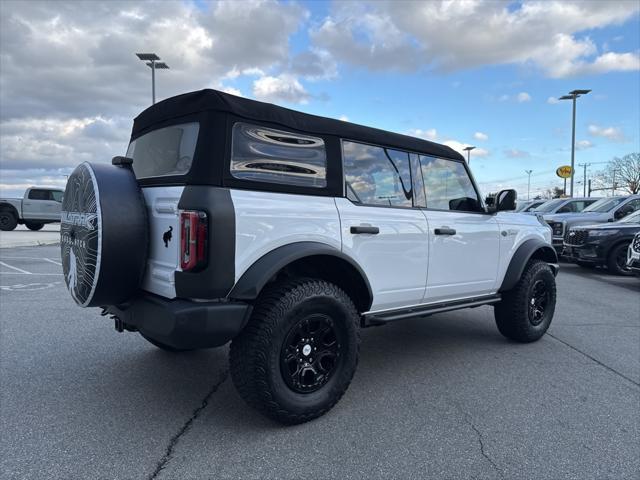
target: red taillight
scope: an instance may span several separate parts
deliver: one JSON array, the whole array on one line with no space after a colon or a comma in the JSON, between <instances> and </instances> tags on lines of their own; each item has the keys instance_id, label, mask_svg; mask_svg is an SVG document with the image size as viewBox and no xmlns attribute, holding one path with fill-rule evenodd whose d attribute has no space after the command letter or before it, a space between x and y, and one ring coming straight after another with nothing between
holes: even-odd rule
<instances>
[{"instance_id":1,"label":"red taillight","mask_svg":"<svg viewBox=\"0 0 640 480\"><path fill-rule=\"evenodd\" d=\"M199 269L205 266L207 261L207 217L206 213L198 211L182 211L180 215L181 223L181 240L180 261L182 270L185 271Z\"/></svg>"}]
</instances>

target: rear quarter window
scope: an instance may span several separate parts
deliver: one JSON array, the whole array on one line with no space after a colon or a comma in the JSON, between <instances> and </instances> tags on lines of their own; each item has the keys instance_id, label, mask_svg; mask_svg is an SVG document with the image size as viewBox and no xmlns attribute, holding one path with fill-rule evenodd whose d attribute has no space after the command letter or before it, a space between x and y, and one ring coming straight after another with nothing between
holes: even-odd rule
<instances>
[{"instance_id":1,"label":"rear quarter window","mask_svg":"<svg viewBox=\"0 0 640 480\"><path fill-rule=\"evenodd\" d=\"M133 159L133 169L137 178L147 178L188 174L192 164L197 142L199 130L199 123L187 123L161 128L147 133L137 138L130 143L126 156Z\"/></svg>"},{"instance_id":2,"label":"rear quarter window","mask_svg":"<svg viewBox=\"0 0 640 480\"><path fill-rule=\"evenodd\" d=\"M324 188L327 184L326 173L327 163L325 145L323 139L312 136L278 130L266 127L239 122L234 124L232 134L232 151L230 169L231 175L237 179L276 184L318 188Z\"/></svg>"}]
</instances>

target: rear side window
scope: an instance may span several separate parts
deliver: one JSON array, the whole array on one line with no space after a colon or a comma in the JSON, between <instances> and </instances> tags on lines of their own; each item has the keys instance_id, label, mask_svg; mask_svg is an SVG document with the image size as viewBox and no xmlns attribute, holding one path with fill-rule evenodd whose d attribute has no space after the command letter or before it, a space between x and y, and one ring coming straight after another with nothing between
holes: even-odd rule
<instances>
[{"instance_id":1,"label":"rear side window","mask_svg":"<svg viewBox=\"0 0 640 480\"><path fill-rule=\"evenodd\" d=\"M317 188L324 188L327 184L326 173L327 163L325 145L323 139L311 136L288 132L250 124L239 122L234 124L232 135L232 150L230 172L233 177L238 179L278 184Z\"/></svg>"},{"instance_id":2,"label":"rear side window","mask_svg":"<svg viewBox=\"0 0 640 480\"><path fill-rule=\"evenodd\" d=\"M413 195L411 179L409 157L408 153L380 147L348 141L343 141L343 157L347 194L347 198L357 203L366 205L404 207L412 207L412 199Z\"/></svg>"},{"instance_id":3,"label":"rear side window","mask_svg":"<svg viewBox=\"0 0 640 480\"><path fill-rule=\"evenodd\" d=\"M179 175L185 175L190 169L192 164L199 132L199 123L187 123L162 128L150 132L139 137L130 143L126 156L133 159L133 169L137 178L146 178Z\"/></svg>"},{"instance_id":4,"label":"rear side window","mask_svg":"<svg viewBox=\"0 0 640 480\"><path fill-rule=\"evenodd\" d=\"M29 191L28 199L37 200L52 200L51 194L49 190L45 190L33 189Z\"/></svg>"},{"instance_id":5,"label":"rear side window","mask_svg":"<svg viewBox=\"0 0 640 480\"><path fill-rule=\"evenodd\" d=\"M423 181L424 181L427 207L431 209L461 211L482 211L477 193L463 164L459 162L421 155L420 158Z\"/></svg>"}]
</instances>

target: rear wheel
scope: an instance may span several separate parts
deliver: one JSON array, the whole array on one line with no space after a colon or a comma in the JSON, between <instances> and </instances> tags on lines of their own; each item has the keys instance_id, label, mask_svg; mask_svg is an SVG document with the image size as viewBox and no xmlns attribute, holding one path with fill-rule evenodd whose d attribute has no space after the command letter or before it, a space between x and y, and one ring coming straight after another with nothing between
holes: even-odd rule
<instances>
[{"instance_id":1,"label":"rear wheel","mask_svg":"<svg viewBox=\"0 0 640 480\"><path fill-rule=\"evenodd\" d=\"M15 215L10 211L0 211L0 230L5 231L10 231L15 229L17 225L17 219Z\"/></svg>"},{"instance_id":2,"label":"rear wheel","mask_svg":"<svg viewBox=\"0 0 640 480\"><path fill-rule=\"evenodd\" d=\"M231 376L238 392L249 405L269 417L284 424L296 424L311 420L324 414L336 404L345 392L354 374L358 359L359 347L359 316L350 298L338 287L325 281L312 279L299 279L271 285L260 297L245 329L232 343L230 351Z\"/></svg>"},{"instance_id":3,"label":"rear wheel","mask_svg":"<svg viewBox=\"0 0 640 480\"><path fill-rule=\"evenodd\" d=\"M611 250L608 256L607 262L607 266L610 272L617 275L629 276L633 274L626 264L627 258L628 243L624 243L616 246Z\"/></svg>"},{"instance_id":4,"label":"rear wheel","mask_svg":"<svg viewBox=\"0 0 640 480\"><path fill-rule=\"evenodd\" d=\"M39 223L25 222L25 226L30 230L35 231L37 231L43 228L44 224L43 223Z\"/></svg>"},{"instance_id":5,"label":"rear wheel","mask_svg":"<svg viewBox=\"0 0 640 480\"><path fill-rule=\"evenodd\" d=\"M542 337L549 327L555 311L556 295L556 287L555 278L550 267L546 262L539 260L532 260L528 264L521 278L513 289L503 294L502 301L495 306L494 311L495 320L499 331L507 338L524 343L536 341Z\"/></svg>"}]
</instances>

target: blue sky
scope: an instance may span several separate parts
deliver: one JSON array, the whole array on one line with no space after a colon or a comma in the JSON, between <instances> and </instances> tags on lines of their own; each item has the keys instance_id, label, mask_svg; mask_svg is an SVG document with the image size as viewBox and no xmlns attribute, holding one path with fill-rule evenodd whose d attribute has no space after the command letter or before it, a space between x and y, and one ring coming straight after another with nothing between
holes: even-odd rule
<instances>
[{"instance_id":1,"label":"blue sky","mask_svg":"<svg viewBox=\"0 0 640 480\"><path fill-rule=\"evenodd\" d=\"M484 192L513 186L526 196L526 169L532 169L532 194L562 183L552 172L570 161L571 102L553 100L573 89L592 89L592 93L579 99L576 126L576 163L591 162L590 173L598 171L610 158L640 151L640 5L637 1L581 2L334 2L255 2L89 2L87 10L78 2L2 2L0 50L0 195L16 194L31 183L60 185L73 166L83 160L104 161L125 151L132 118L148 104L149 72L133 55L134 50L157 51L172 69L158 73L158 98L201 88L215 88L313 113L427 138L459 148L473 144L471 167Z\"/></svg>"}]
</instances>

